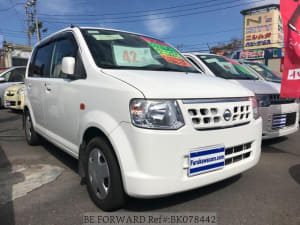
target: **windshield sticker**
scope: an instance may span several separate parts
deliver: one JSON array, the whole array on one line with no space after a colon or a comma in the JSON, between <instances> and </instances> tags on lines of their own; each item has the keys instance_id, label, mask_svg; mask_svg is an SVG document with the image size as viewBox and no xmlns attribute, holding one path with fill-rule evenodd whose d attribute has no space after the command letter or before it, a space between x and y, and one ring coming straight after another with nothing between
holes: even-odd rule
<instances>
[{"instance_id":1,"label":"windshield sticker","mask_svg":"<svg viewBox=\"0 0 300 225\"><path fill-rule=\"evenodd\" d=\"M259 72L263 72L263 69L256 65L250 65L253 69Z\"/></svg>"},{"instance_id":2,"label":"windshield sticker","mask_svg":"<svg viewBox=\"0 0 300 225\"><path fill-rule=\"evenodd\" d=\"M100 32L96 30L88 30L87 32L90 34L98 34Z\"/></svg>"},{"instance_id":3,"label":"windshield sticker","mask_svg":"<svg viewBox=\"0 0 300 225\"><path fill-rule=\"evenodd\" d=\"M105 41L110 40L122 40L123 38L122 36L118 34L114 35L108 35L98 34L94 34L96 35L91 35L97 40L107 40Z\"/></svg>"},{"instance_id":4,"label":"windshield sticker","mask_svg":"<svg viewBox=\"0 0 300 225\"><path fill-rule=\"evenodd\" d=\"M140 48L134 47L122 46L114 45L113 48L115 61L118 66L128 66L143 67L149 65L160 65L160 64L157 60L152 57L151 50L150 48Z\"/></svg>"},{"instance_id":5,"label":"windshield sticker","mask_svg":"<svg viewBox=\"0 0 300 225\"><path fill-rule=\"evenodd\" d=\"M222 66L225 70L235 74L237 74L237 72L234 67L230 62L219 62L220 66L221 64Z\"/></svg>"},{"instance_id":6,"label":"windshield sticker","mask_svg":"<svg viewBox=\"0 0 300 225\"><path fill-rule=\"evenodd\" d=\"M245 74L250 75L252 75L252 73L247 70L247 69L242 66L237 64L238 65L235 65L239 70Z\"/></svg>"},{"instance_id":7,"label":"windshield sticker","mask_svg":"<svg viewBox=\"0 0 300 225\"><path fill-rule=\"evenodd\" d=\"M237 61L227 58L226 59L226 60L234 65L240 65Z\"/></svg>"},{"instance_id":8,"label":"windshield sticker","mask_svg":"<svg viewBox=\"0 0 300 225\"><path fill-rule=\"evenodd\" d=\"M177 51L165 43L154 39L144 37L140 37L145 41L160 55L169 63L182 66L188 67L192 67Z\"/></svg>"}]
</instances>

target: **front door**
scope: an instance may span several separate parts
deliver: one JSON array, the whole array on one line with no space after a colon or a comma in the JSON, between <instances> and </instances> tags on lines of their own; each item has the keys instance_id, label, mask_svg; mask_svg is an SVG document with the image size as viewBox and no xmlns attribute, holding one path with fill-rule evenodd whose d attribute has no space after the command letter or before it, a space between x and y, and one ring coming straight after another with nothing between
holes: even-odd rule
<instances>
[{"instance_id":1,"label":"front door","mask_svg":"<svg viewBox=\"0 0 300 225\"><path fill-rule=\"evenodd\" d=\"M31 60L29 68L28 76L25 83L28 97L30 100L30 104L32 109L31 112L32 116L35 121L37 128L45 128L46 123L45 118L44 102L45 94L45 80L49 75L49 64L51 57L52 47L52 43L48 43L36 49Z\"/></svg>"},{"instance_id":2,"label":"front door","mask_svg":"<svg viewBox=\"0 0 300 225\"><path fill-rule=\"evenodd\" d=\"M62 61L63 57L74 57L77 62L78 49L77 45L72 35L72 33L68 32L54 42L53 53L50 65L50 78L46 79L45 90L45 104L47 108L46 112L47 129L55 138L61 144L70 149L73 149L76 142L77 142L76 137L78 131L79 125L80 88L81 80L71 80L68 75L62 72Z\"/></svg>"}]
</instances>

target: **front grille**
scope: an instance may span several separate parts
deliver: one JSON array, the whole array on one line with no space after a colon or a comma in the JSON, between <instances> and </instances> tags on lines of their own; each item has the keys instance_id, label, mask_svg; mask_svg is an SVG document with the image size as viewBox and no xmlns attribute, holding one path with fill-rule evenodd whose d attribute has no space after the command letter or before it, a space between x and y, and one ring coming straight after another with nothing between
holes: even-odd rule
<instances>
[{"instance_id":1,"label":"front grille","mask_svg":"<svg viewBox=\"0 0 300 225\"><path fill-rule=\"evenodd\" d=\"M219 102L211 102L207 101L203 103L199 99L199 105L197 101L194 102L196 103L188 104L185 109L190 119L193 126L196 130L205 130L220 129L238 126L244 125L250 122L253 117L252 111L251 102L247 99L243 101L229 101L227 102L225 98L223 102L217 101ZM184 106L188 103L184 102Z\"/></svg>"},{"instance_id":2,"label":"front grille","mask_svg":"<svg viewBox=\"0 0 300 225\"><path fill-rule=\"evenodd\" d=\"M252 142L251 142L243 144L232 147L230 147L225 149L225 166L231 164L235 163L250 157L251 153L251 150Z\"/></svg>"},{"instance_id":3,"label":"front grille","mask_svg":"<svg viewBox=\"0 0 300 225\"><path fill-rule=\"evenodd\" d=\"M6 95L7 96L11 97L15 95L15 92L7 92Z\"/></svg>"},{"instance_id":4,"label":"front grille","mask_svg":"<svg viewBox=\"0 0 300 225\"><path fill-rule=\"evenodd\" d=\"M271 104L275 105L278 104L288 104L293 103L295 102L295 98L280 98L280 95L278 94L273 94L271 95L270 96L270 100Z\"/></svg>"},{"instance_id":5,"label":"front grille","mask_svg":"<svg viewBox=\"0 0 300 225\"><path fill-rule=\"evenodd\" d=\"M16 102L14 101L10 101L10 106L16 106Z\"/></svg>"}]
</instances>

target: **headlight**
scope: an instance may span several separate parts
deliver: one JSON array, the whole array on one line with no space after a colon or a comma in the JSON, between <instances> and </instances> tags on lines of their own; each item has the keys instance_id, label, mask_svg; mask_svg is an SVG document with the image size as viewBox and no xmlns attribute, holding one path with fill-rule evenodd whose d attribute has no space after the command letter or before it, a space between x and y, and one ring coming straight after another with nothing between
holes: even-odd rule
<instances>
[{"instance_id":1,"label":"headlight","mask_svg":"<svg viewBox=\"0 0 300 225\"><path fill-rule=\"evenodd\" d=\"M261 107L269 107L271 104L270 95L256 95L258 103L258 106Z\"/></svg>"},{"instance_id":2,"label":"headlight","mask_svg":"<svg viewBox=\"0 0 300 225\"><path fill-rule=\"evenodd\" d=\"M133 99L130 104L130 110L131 118L133 125L141 128L160 129L166 129L173 130L181 128L185 124L180 110L178 105L176 101L172 100L151 100L137 99Z\"/></svg>"},{"instance_id":3,"label":"headlight","mask_svg":"<svg viewBox=\"0 0 300 225\"><path fill-rule=\"evenodd\" d=\"M258 106L258 102L256 97L251 97L252 106L253 110L253 115L254 119L258 119L260 117L259 112Z\"/></svg>"},{"instance_id":4,"label":"headlight","mask_svg":"<svg viewBox=\"0 0 300 225\"><path fill-rule=\"evenodd\" d=\"M300 102L300 98L296 98L295 102L299 104Z\"/></svg>"},{"instance_id":5,"label":"headlight","mask_svg":"<svg viewBox=\"0 0 300 225\"><path fill-rule=\"evenodd\" d=\"M17 94L24 94L25 88L26 87L21 87L23 88L18 89Z\"/></svg>"}]
</instances>

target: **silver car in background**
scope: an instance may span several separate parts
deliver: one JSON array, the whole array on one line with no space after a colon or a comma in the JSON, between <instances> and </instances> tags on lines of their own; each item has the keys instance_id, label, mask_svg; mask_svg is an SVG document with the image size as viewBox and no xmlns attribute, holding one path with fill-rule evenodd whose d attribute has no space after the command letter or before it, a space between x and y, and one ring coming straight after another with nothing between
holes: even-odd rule
<instances>
[{"instance_id":1,"label":"silver car in background","mask_svg":"<svg viewBox=\"0 0 300 225\"><path fill-rule=\"evenodd\" d=\"M256 75L245 67L236 61L223 56L204 53L195 52L191 53L182 53L198 70L200 72L204 74L215 76L226 79L249 89L255 93L258 100L260 114L263 120L263 134L262 132L263 139L268 139L288 135L296 132L299 128L298 120L299 118L299 104L297 99L293 98L280 98L280 83L270 82L261 79Z\"/></svg>"}]
</instances>

